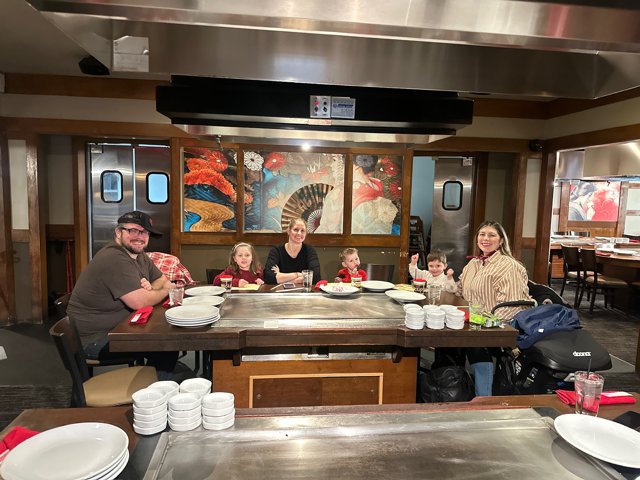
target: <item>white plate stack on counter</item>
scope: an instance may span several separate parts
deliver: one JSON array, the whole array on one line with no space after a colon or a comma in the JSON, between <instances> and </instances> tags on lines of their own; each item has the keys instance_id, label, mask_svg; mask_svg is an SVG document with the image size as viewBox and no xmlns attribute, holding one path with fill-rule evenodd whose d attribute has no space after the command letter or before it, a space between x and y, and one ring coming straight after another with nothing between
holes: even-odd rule
<instances>
[{"instance_id":1,"label":"white plate stack on counter","mask_svg":"<svg viewBox=\"0 0 640 480\"><path fill-rule=\"evenodd\" d=\"M442 309L438 308L436 309L429 309L425 312L426 316L425 322L428 329L444 329L445 325L445 313Z\"/></svg>"},{"instance_id":2,"label":"white plate stack on counter","mask_svg":"<svg viewBox=\"0 0 640 480\"><path fill-rule=\"evenodd\" d=\"M201 398L198 394L192 393L180 393L169 400L168 422L171 430L182 432L192 430L200 426L202 421L201 402Z\"/></svg>"},{"instance_id":3,"label":"white plate stack on counter","mask_svg":"<svg viewBox=\"0 0 640 480\"><path fill-rule=\"evenodd\" d=\"M235 419L234 396L232 393L222 392L214 392L206 395L202 398L202 416L203 414L202 424L205 429L212 430L221 430L233 427Z\"/></svg>"},{"instance_id":4,"label":"white plate stack on counter","mask_svg":"<svg viewBox=\"0 0 640 480\"><path fill-rule=\"evenodd\" d=\"M133 405L133 428L136 433L143 435L150 435L158 433L166 429L167 421L167 402L168 394L160 389L145 388L136 392L132 395Z\"/></svg>"},{"instance_id":5,"label":"white plate stack on counter","mask_svg":"<svg viewBox=\"0 0 640 480\"><path fill-rule=\"evenodd\" d=\"M457 308L453 308L455 309L450 309L445 311L446 317L445 321L447 328L452 329L463 329L465 321L465 313Z\"/></svg>"},{"instance_id":6,"label":"white plate stack on counter","mask_svg":"<svg viewBox=\"0 0 640 480\"><path fill-rule=\"evenodd\" d=\"M184 327L198 327L208 325L217 322L220 318L219 308L214 306L201 303L192 304L175 307L169 309L165 312L165 316L168 323L175 326Z\"/></svg>"},{"instance_id":7,"label":"white plate stack on counter","mask_svg":"<svg viewBox=\"0 0 640 480\"><path fill-rule=\"evenodd\" d=\"M424 327L425 315L423 309L419 306L415 304L404 304L403 308L405 312L405 326L410 329L419 330Z\"/></svg>"}]
</instances>

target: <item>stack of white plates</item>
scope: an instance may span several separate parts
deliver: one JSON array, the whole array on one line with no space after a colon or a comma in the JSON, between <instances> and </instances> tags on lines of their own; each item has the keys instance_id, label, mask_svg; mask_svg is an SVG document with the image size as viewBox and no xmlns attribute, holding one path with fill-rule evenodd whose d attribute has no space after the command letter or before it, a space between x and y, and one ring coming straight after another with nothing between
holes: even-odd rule
<instances>
[{"instance_id":1,"label":"stack of white plates","mask_svg":"<svg viewBox=\"0 0 640 480\"><path fill-rule=\"evenodd\" d=\"M200 398L207 394L211 392L212 381L202 378L191 378L183 381L180 385L180 393L191 393L196 395Z\"/></svg>"},{"instance_id":2,"label":"stack of white plates","mask_svg":"<svg viewBox=\"0 0 640 480\"><path fill-rule=\"evenodd\" d=\"M423 295L418 293L401 290L388 290L384 292L384 293L391 298L400 303L404 303L421 301L427 298Z\"/></svg>"},{"instance_id":3,"label":"stack of white plates","mask_svg":"<svg viewBox=\"0 0 640 480\"><path fill-rule=\"evenodd\" d=\"M98 423L75 423L45 431L23 442L10 451L0 466L0 474L6 480L48 479L65 480L115 480L126 467L129 457L127 435L123 430L110 424Z\"/></svg>"},{"instance_id":4,"label":"stack of white plates","mask_svg":"<svg viewBox=\"0 0 640 480\"><path fill-rule=\"evenodd\" d=\"M146 388L136 392L132 395L133 405L133 427L135 432L142 435L151 435L162 431L166 428L167 422L167 393L161 389L155 388Z\"/></svg>"},{"instance_id":5,"label":"stack of white plates","mask_svg":"<svg viewBox=\"0 0 640 480\"><path fill-rule=\"evenodd\" d=\"M181 305L203 304L208 305L217 306L221 304L225 301L225 297L214 295L200 295L194 296L184 298Z\"/></svg>"},{"instance_id":6,"label":"stack of white plates","mask_svg":"<svg viewBox=\"0 0 640 480\"><path fill-rule=\"evenodd\" d=\"M220 286L215 286L210 285L206 286L201 286L189 288L185 290L186 295L192 296L209 295L220 295L226 292L224 288Z\"/></svg>"},{"instance_id":7,"label":"stack of white plates","mask_svg":"<svg viewBox=\"0 0 640 480\"><path fill-rule=\"evenodd\" d=\"M450 311L446 312L446 319L445 321L447 328L454 329L463 329L465 321L465 314L463 311L456 309L456 311Z\"/></svg>"},{"instance_id":8,"label":"stack of white plates","mask_svg":"<svg viewBox=\"0 0 640 480\"><path fill-rule=\"evenodd\" d=\"M169 412L168 417L169 427L175 431L189 431L198 427L202 422L202 416L201 397L196 394L190 393L180 393L169 400Z\"/></svg>"},{"instance_id":9,"label":"stack of white plates","mask_svg":"<svg viewBox=\"0 0 640 480\"><path fill-rule=\"evenodd\" d=\"M443 329L445 325L445 312L441 310L433 310L426 313L426 324L427 328L434 329Z\"/></svg>"},{"instance_id":10,"label":"stack of white plates","mask_svg":"<svg viewBox=\"0 0 640 480\"><path fill-rule=\"evenodd\" d=\"M168 309L165 314L166 319L169 324L182 327L197 327L207 325L215 322L219 320L220 316L218 308L211 305L201 304L195 304L193 305L184 305Z\"/></svg>"},{"instance_id":11,"label":"stack of white plates","mask_svg":"<svg viewBox=\"0 0 640 480\"><path fill-rule=\"evenodd\" d=\"M230 427L234 425L235 416L234 397L233 393L221 392L216 392L205 395L202 399L203 428L210 430L222 430Z\"/></svg>"},{"instance_id":12,"label":"stack of white plates","mask_svg":"<svg viewBox=\"0 0 640 480\"><path fill-rule=\"evenodd\" d=\"M413 304L407 304L402 306L405 311L405 325L407 328L414 329L418 330L423 328L424 326L425 315L423 310L420 306Z\"/></svg>"}]
</instances>

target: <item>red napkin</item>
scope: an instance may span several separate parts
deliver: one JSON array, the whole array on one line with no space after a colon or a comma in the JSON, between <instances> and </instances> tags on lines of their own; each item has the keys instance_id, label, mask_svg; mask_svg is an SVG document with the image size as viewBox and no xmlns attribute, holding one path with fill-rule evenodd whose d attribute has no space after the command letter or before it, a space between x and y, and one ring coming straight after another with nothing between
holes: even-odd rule
<instances>
[{"instance_id":1,"label":"red napkin","mask_svg":"<svg viewBox=\"0 0 640 480\"><path fill-rule=\"evenodd\" d=\"M596 252L596 255L604 257L608 257L611 256L611 253Z\"/></svg>"},{"instance_id":2,"label":"red napkin","mask_svg":"<svg viewBox=\"0 0 640 480\"><path fill-rule=\"evenodd\" d=\"M8 432L0 443L0 458L3 458L6 453L10 450L14 448L21 443L39 433L38 431L30 430L20 426L16 426Z\"/></svg>"},{"instance_id":3,"label":"red napkin","mask_svg":"<svg viewBox=\"0 0 640 480\"><path fill-rule=\"evenodd\" d=\"M314 289L319 290L321 286L329 284L327 280L320 280L315 284Z\"/></svg>"},{"instance_id":4,"label":"red napkin","mask_svg":"<svg viewBox=\"0 0 640 480\"><path fill-rule=\"evenodd\" d=\"M621 404L633 404L637 401L630 393L617 391L608 391L606 392L602 392L600 401L600 405ZM557 390L556 393L560 400L567 405L575 405L576 401L576 395L574 391L566 390Z\"/></svg>"},{"instance_id":5,"label":"red napkin","mask_svg":"<svg viewBox=\"0 0 640 480\"><path fill-rule=\"evenodd\" d=\"M170 298L167 298L162 304L161 306L165 308L170 308Z\"/></svg>"},{"instance_id":6,"label":"red napkin","mask_svg":"<svg viewBox=\"0 0 640 480\"><path fill-rule=\"evenodd\" d=\"M148 307L143 307L137 310L132 316L129 321L130 324L146 324L153 310L153 306L146 306Z\"/></svg>"},{"instance_id":7,"label":"red napkin","mask_svg":"<svg viewBox=\"0 0 640 480\"><path fill-rule=\"evenodd\" d=\"M464 309L459 308L457 309L465 313L465 317L464 318L465 322L468 322L469 320L469 310L468 308Z\"/></svg>"}]
</instances>

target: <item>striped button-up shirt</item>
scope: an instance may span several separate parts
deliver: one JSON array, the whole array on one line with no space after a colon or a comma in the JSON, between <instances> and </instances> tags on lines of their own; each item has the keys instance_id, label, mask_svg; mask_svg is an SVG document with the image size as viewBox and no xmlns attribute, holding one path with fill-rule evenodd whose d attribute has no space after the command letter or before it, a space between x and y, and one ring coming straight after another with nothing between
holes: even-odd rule
<instances>
[{"instance_id":1,"label":"striped button-up shirt","mask_svg":"<svg viewBox=\"0 0 640 480\"><path fill-rule=\"evenodd\" d=\"M525 300L531 300L527 284L528 278L525 268L521 263L511 257L502 254L498 251L483 261L476 258L471 260L464 268L460 276L459 293L471 304L478 304L483 305L486 311L490 311L496 304L508 301ZM503 307L494 312L502 319L510 320L519 312L530 307Z\"/></svg>"}]
</instances>

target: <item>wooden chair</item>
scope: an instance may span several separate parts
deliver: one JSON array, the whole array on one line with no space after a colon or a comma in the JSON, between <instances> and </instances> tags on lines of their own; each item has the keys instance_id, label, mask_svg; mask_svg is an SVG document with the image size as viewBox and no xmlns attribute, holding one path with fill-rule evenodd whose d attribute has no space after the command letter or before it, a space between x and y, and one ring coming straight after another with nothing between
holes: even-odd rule
<instances>
[{"instance_id":1,"label":"wooden chair","mask_svg":"<svg viewBox=\"0 0 640 480\"><path fill-rule=\"evenodd\" d=\"M90 377L85 355L76 326L69 318L65 317L54 324L49 331L52 338L65 367L69 371L72 381L72 390L71 407L102 407L132 404L131 396L134 392L148 386L158 380L155 367L141 366L117 369Z\"/></svg>"},{"instance_id":2,"label":"wooden chair","mask_svg":"<svg viewBox=\"0 0 640 480\"><path fill-rule=\"evenodd\" d=\"M563 277L560 295L563 296L566 285L570 279L576 281L576 287L574 303L574 308L577 308L579 296L581 288L581 281L582 269L580 259L579 248L561 245L563 261Z\"/></svg>"},{"instance_id":3,"label":"wooden chair","mask_svg":"<svg viewBox=\"0 0 640 480\"><path fill-rule=\"evenodd\" d=\"M382 281L393 282L393 278L395 267L395 265L391 264L361 264L360 268L364 270L366 273L368 280L378 280Z\"/></svg>"},{"instance_id":4,"label":"wooden chair","mask_svg":"<svg viewBox=\"0 0 640 480\"><path fill-rule=\"evenodd\" d=\"M94 373L94 367L110 366L117 365L127 365L130 367L134 366L137 362L137 357L124 357L124 356L118 359L108 360L86 359L87 369L88 367L89 376L92 377ZM57 319L59 320L67 316L66 310L71 296L71 294L67 293L58 298L54 303L56 311Z\"/></svg>"},{"instance_id":5,"label":"wooden chair","mask_svg":"<svg viewBox=\"0 0 640 480\"><path fill-rule=\"evenodd\" d=\"M596 295L599 288L604 297L604 304L606 309L608 302L608 294L613 292L615 289L628 288L628 283L621 279L614 277L602 275L598 271L598 267L596 257L596 253L594 249L580 249L580 255L584 277L582 283L583 287L578 302L578 306L580 305L584 291L588 289L588 297L590 294L590 304L589 313L593 313L594 304ZM592 272L592 275L587 275L587 272Z\"/></svg>"}]
</instances>

